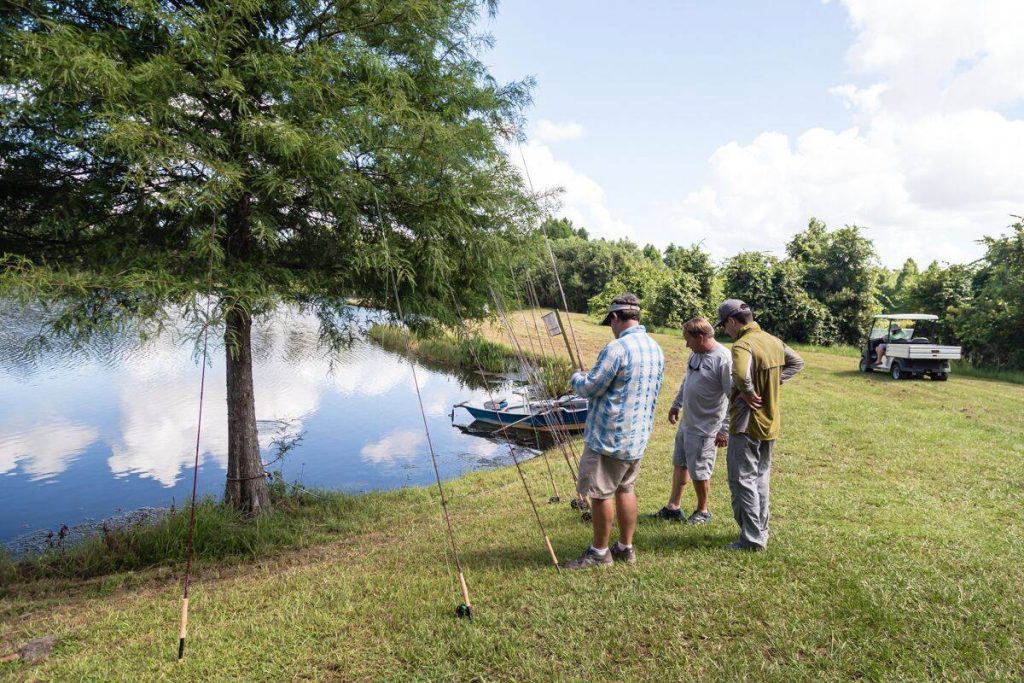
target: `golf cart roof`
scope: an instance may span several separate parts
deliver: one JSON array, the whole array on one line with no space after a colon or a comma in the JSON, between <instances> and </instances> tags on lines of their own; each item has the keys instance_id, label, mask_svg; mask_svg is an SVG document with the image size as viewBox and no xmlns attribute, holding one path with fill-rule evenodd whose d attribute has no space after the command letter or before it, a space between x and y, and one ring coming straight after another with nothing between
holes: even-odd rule
<instances>
[{"instance_id":1,"label":"golf cart roof","mask_svg":"<svg viewBox=\"0 0 1024 683\"><path fill-rule=\"evenodd\" d=\"M913 313L897 313L895 314L879 314L875 316L876 319L901 320L938 320L938 316L933 314Z\"/></svg>"}]
</instances>

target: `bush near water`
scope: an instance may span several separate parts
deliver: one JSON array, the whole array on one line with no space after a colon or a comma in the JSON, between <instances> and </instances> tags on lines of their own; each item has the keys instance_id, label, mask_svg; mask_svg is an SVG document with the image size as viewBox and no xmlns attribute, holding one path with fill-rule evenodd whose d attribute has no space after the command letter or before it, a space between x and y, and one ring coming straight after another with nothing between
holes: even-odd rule
<instances>
[{"instance_id":1,"label":"bush near water","mask_svg":"<svg viewBox=\"0 0 1024 683\"><path fill-rule=\"evenodd\" d=\"M473 373L480 371L497 374L517 372L521 370L517 353L512 347L486 339L480 335L470 334L461 335L435 328L422 332L391 324L375 324L369 331L369 338L384 348L394 352L408 354L422 361L450 368L458 368ZM525 352L526 357L531 361L539 374L547 396L557 397L566 392L573 368L567 360L561 357L539 356L530 352Z\"/></svg>"}]
</instances>

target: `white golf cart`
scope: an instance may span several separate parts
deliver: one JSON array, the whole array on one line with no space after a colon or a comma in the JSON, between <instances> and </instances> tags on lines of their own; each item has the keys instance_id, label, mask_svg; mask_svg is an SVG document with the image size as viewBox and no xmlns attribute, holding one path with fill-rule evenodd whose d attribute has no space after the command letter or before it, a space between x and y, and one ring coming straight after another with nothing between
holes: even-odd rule
<instances>
[{"instance_id":1,"label":"white golf cart","mask_svg":"<svg viewBox=\"0 0 1024 683\"><path fill-rule=\"evenodd\" d=\"M950 361L961 359L961 347L933 343L938 316L918 313L876 314L865 343L861 350L860 372L887 371L895 380L915 378L927 374L934 381L947 381L950 371ZM882 355L880 364L877 358Z\"/></svg>"}]
</instances>

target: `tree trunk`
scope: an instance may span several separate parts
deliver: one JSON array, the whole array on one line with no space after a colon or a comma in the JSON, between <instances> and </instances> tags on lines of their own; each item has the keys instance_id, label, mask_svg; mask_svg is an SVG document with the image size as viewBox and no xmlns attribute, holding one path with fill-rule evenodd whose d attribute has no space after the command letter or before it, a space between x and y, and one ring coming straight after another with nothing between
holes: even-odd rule
<instances>
[{"instance_id":1,"label":"tree trunk","mask_svg":"<svg viewBox=\"0 0 1024 683\"><path fill-rule=\"evenodd\" d=\"M246 312L236 309L227 313L225 335L228 430L228 462L225 501L237 510L258 514L270 510L270 500L257 437L252 367L251 338L252 319Z\"/></svg>"}]
</instances>

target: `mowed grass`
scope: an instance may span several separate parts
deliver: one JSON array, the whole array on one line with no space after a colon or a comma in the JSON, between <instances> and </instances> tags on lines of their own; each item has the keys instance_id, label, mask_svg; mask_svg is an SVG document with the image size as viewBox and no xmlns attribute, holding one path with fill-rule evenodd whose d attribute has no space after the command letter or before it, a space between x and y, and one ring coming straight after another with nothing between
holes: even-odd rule
<instances>
[{"instance_id":1,"label":"mowed grass","mask_svg":"<svg viewBox=\"0 0 1024 683\"><path fill-rule=\"evenodd\" d=\"M803 349L807 369L783 390L784 432L774 452L772 542L764 554L733 554L720 549L735 536L721 451L710 494L715 520L704 529L644 520L637 531L638 565L579 573L555 573L514 468L475 474L445 484L476 615L472 622L454 618L459 596L445 548L436 488L412 489L362 498L376 517L330 542L256 562L205 568L193 588L191 625L185 661L176 662L178 585L164 575L148 575L108 595L83 592L42 602L30 586L10 591L1 612L0 638L6 645L51 632L62 639L52 658L40 665L0 664L0 675L14 680L519 681L580 680L1006 680L1024 680L1024 448L1021 444L1024 386L955 375L946 384L857 374L856 359ZM669 361L658 421L637 488L643 513L658 509L668 494L673 430L663 417L681 378L687 351L676 335L658 335ZM591 533L567 504L549 505L550 485L539 457L524 467L550 538L563 561L586 548ZM591 363L611 332L573 316L585 361ZM559 452L550 453L566 501L571 478Z\"/></svg>"}]
</instances>

